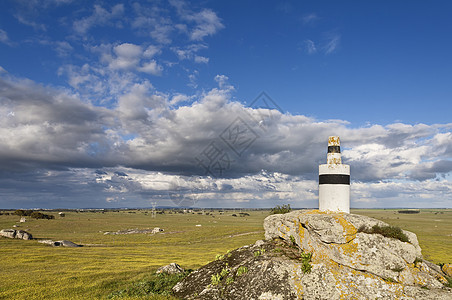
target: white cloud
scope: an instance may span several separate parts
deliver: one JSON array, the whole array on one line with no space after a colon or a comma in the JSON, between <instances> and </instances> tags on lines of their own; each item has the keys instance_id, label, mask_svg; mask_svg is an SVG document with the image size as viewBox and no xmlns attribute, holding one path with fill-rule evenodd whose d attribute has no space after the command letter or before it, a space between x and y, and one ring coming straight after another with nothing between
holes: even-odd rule
<instances>
[{"instance_id":1,"label":"white cloud","mask_svg":"<svg viewBox=\"0 0 452 300\"><path fill-rule=\"evenodd\" d=\"M79 34L82 35L86 34L89 30L91 28L95 26L102 26L109 25L112 20L120 18L124 12L124 4L118 4L113 6L110 11L106 9L99 5L94 5L94 11L90 16L74 21L73 26L74 31Z\"/></svg>"},{"instance_id":2,"label":"white cloud","mask_svg":"<svg viewBox=\"0 0 452 300\"><path fill-rule=\"evenodd\" d=\"M317 48L315 44L312 40L306 40L304 41L306 48L306 50L308 54L313 54L317 52Z\"/></svg>"},{"instance_id":3,"label":"white cloud","mask_svg":"<svg viewBox=\"0 0 452 300\"><path fill-rule=\"evenodd\" d=\"M319 19L317 15L318 14L312 13L311 14L307 14L302 17L302 20L305 25L308 24L312 24L316 22Z\"/></svg>"},{"instance_id":4,"label":"white cloud","mask_svg":"<svg viewBox=\"0 0 452 300\"><path fill-rule=\"evenodd\" d=\"M9 43L9 38L7 32L1 29L0 30L0 42L7 44Z\"/></svg>"},{"instance_id":5,"label":"white cloud","mask_svg":"<svg viewBox=\"0 0 452 300\"><path fill-rule=\"evenodd\" d=\"M323 47L325 54L330 54L334 52L337 48L338 47L340 42L341 36L337 34L334 34L330 36Z\"/></svg>"},{"instance_id":6,"label":"white cloud","mask_svg":"<svg viewBox=\"0 0 452 300\"><path fill-rule=\"evenodd\" d=\"M152 60L148 62L145 62L142 66L138 68L139 71L150 74L155 75L161 75L163 68L162 66L158 65L156 61L154 60Z\"/></svg>"},{"instance_id":7,"label":"white cloud","mask_svg":"<svg viewBox=\"0 0 452 300\"><path fill-rule=\"evenodd\" d=\"M195 55L194 57L194 61L197 63L206 63L206 65L209 61L209 58L201 56Z\"/></svg>"},{"instance_id":8,"label":"white cloud","mask_svg":"<svg viewBox=\"0 0 452 300\"><path fill-rule=\"evenodd\" d=\"M150 47L149 45L145 51L144 50L143 57L147 58L151 58L155 56L156 55L161 53L161 49L159 47L152 45Z\"/></svg>"},{"instance_id":9,"label":"white cloud","mask_svg":"<svg viewBox=\"0 0 452 300\"><path fill-rule=\"evenodd\" d=\"M113 48L113 51L116 57L111 57L105 56L105 59L109 60L109 67L113 69L131 69L137 67L140 61L143 51L140 46L128 43L123 43Z\"/></svg>"},{"instance_id":10,"label":"white cloud","mask_svg":"<svg viewBox=\"0 0 452 300\"><path fill-rule=\"evenodd\" d=\"M224 28L224 26L221 22L221 20L216 14L216 13L209 9L205 9L200 12L188 17L187 18L197 23L197 26L193 30L190 35L191 40L199 41L203 40L204 37L215 34L220 29Z\"/></svg>"},{"instance_id":11,"label":"white cloud","mask_svg":"<svg viewBox=\"0 0 452 300\"><path fill-rule=\"evenodd\" d=\"M119 90L117 103L109 108L97 107L82 101L75 95L38 85L28 80L0 77L0 153L0 172L42 169L80 168L84 170L104 168L126 173L130 176L117 175L105 180L96 179L100 189L110 197L127 194L136 199L147 193L170 201L161 176L171 181L178 175L168 175L177 171L183 174L201 176L203 184L186 178L185 186L204 191L198 195L199 203L207 203L213 199L233 201L254 201L265 206L273 200L294 201L301 206L315 206L318 165L326 161L326 142L329 135L341 135L344 163L351 164L353 200L356 205L398 206L388 201L406 205L412 201L413 206L423 206L429 195L433 195L434 205L445 206L450 199L451 183L445 178L452 173L452 124L414 125L396 123L385 126L375 125L370 127L352 128L341 120L321 121L299 115L283 114L275 110L247 108L231 99L232 88L224 74L214 78L220 86L195 97L178 94L171 96L159 93L148 81L129 83L129 88ZM234 153L221 136L236 121L237 117L258 135L240 156ZM219 178L205 177L206 171L197 161L212 142L224 153L228 154L228 162ZM132 48L124 47L114 53L121 56L136 55ZM92 79L73 77L81 87ZM85 68L92 73L92 67L87 65L78 70L82 75ZM257 121L266 117L264 129ZM170 107L189 100L185 106ZM113 167L121 164L125 169ZM84 181L88 175L83 170ZM108 196L102 194L103 202Z\"/></svg>"}]
</instances>

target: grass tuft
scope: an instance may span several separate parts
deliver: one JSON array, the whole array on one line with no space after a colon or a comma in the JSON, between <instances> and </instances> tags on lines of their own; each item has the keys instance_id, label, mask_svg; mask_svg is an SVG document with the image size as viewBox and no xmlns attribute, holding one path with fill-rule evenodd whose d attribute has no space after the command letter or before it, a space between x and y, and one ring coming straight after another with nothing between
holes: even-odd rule
<instances>
[{"instance_id":1,"label":"grass tuft","mask_svg":"<svg viewBox=\"0 0 452 300\"><path fill-rule=\"evenodd\" d=\"M140 297L156 295L171 296L172 294L172 288L181 280L189 274L188 270L187 272L182 273L178 274L167 274L163 273L157 274L153 274L148 278L132 284L132 285L124 289L110 293L107 298L110 299L116 299L126 297Z\"/></svg>"},{"instance_id":2,"label":"grass tuft","mask_svg":"<svg viewBox=\"0 0 452 300\"><path fill-rule=\"evenodd\" d=\"M362 225L362 226L358 228L358 232L361 232L369 234L380 234L384 236L384 237L393 238L397 239L403 242L409 242L409 241L408 237L404 234L401 228L394 226L384 226L374 225L373 227L369 228L364 225Z\"/></svg>"}]
</instances>

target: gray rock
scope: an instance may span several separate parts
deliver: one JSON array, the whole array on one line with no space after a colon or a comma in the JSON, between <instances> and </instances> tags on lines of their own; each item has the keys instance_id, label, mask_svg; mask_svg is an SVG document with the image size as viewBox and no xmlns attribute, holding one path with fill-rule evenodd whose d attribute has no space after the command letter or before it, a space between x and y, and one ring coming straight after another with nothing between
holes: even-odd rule
<instances>
[{"instance_id":1,"label":"gray rock","mask_svg":"<svg viewBox=\"0 0 452 300\"><path fill-rule=\"evenodd\" d=\"M181 266L176 263L170 263L169 265L163 266L159 268L156 272L157 273L164 273L171 274L184 273L185 271Z\"/></svg>"},{"instance_id":2,"label":"gray rock","mask_svg":"<svg viewBox=\"0 0 452 300\"><path fill-rule=\"evenodd\" d=\"M31 240L32 238L32 234L22 230L8 229L4 229L0 230L0 236L6 237L9 238L14 238L26 240Z\"/></svg>"},{"instance_id":3,"label":"gray rock","mask_svg":"<svg viewBox=\"0 0 452 300\"><path fill-rule=\"evenodd\" d=\"M447 282L434 265L426 261L418 262L422 256L415 233L406 232L410 242L406 242L376 234L358 233L356 229L363 225L370 227L376 224L384 227L384 222L363 216L340 213L323 213L316 211L296 211L286 214L268 216L264 222L266 241L231 251L220 260L216 260L193 272L173 288L175 295L184 299L330 299L439 299L444 300L452 299L452 289L447 288L442 284ZM305 258L308 252L312 254L311 261L307 263Z\"/></svg>"},{"instance_id":4,"label":"gray rock","mask_svg":"<svg viewBox=\"0 0 452 300\"><path fill-rule=\"evenodd\" d=\"M158 227L155 227L151 232L151 234L154 234L159 233L164 231L164 230Z\"/></svg>"},{"instance_id":5,"label":"gray rock","mask_svg":"<svg viewBox=\"0 0 452 300\"><path fill-rule=\"evenodd\" d=\"M70 241L64 240L60 240L62 241L57 241L58 244L59 242L61 246L68 247L82 247L82 245L76 244Z\"/></svg>"},{"instance_id":6,"label":"gray rock","mask_svg":"<svg viewBox=\"0 0 452 300\"><path fill-rule=\"evenodd\" d=\"M37 242L53 246L60 246L60 243L58 242L56 242L52 240L40 240Z\"/></svg>"},{"instance_id":7,"label":"gray rock","mask_svg":"<svg viewBox=\"0 0 452 300\"><path fill-rule=\"evenodd\" d=\"M33 239L32 234L31 234L27 232L22 230L18 230L17 232L16 230L16 238L18 239L29 240Z\"/></svg>"},{"instance_id":8,"label":"gray rock","mask_svg":"<svg viewBox=\"0 0 452 300\"><path fill-rule=\"evenodd\" d=\"M16 230L12 229L3 229L1 230L0 231L0 236L6 237L9 238L15 238L16 234Z\"/></svg>"}]
</instances>

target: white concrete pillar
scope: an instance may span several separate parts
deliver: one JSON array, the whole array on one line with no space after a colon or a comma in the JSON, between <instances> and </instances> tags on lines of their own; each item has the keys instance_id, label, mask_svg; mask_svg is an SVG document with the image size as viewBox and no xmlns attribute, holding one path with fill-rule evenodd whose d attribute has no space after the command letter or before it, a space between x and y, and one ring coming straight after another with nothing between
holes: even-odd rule
<instances>
[{"instance_id":1,"label":"white concrete pillar","mask_svg":"<svg viewBox=\"0 0 452 300\"><path fill-rule=\"evenodd\" d=\"M328 140L328 145L327 164L323 164L319 166L319 210L322 211L342 212L349 213L350 211L350 166L348 165L342 164L340 149L340 140L338 136L331 136Z\"/></svg>"}]
</instances>

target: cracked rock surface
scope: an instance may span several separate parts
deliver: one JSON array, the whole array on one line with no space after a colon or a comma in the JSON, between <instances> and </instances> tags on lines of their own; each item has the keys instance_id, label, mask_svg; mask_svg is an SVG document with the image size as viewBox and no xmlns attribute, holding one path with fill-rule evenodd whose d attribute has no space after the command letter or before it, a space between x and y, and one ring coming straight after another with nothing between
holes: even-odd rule
<instances>
[{"instance_id":1,"label":"cracked rock surface","mask_svg":"<svg viewBox=\"0 0 452 300\"><path fill-rule=\"evenodd\" d=\"M376 234L358 232L358 228L363 225L370 227L374 225L387 226L384 222L365 216L341 213L328 213L312 211L294 211L290 213L270 216L265 219L264 224L266 241L259 241L254 244L237 249L197 270L176 285L174 289L176 296L186 299L369 299L452 299L452 289L443 286L447 281L439 267L423 259L416 235L410 232L404 231L410 242L406 242ZM312 253L310 272L303 272L303 253Z\"/></svg>"}]
</instances>

